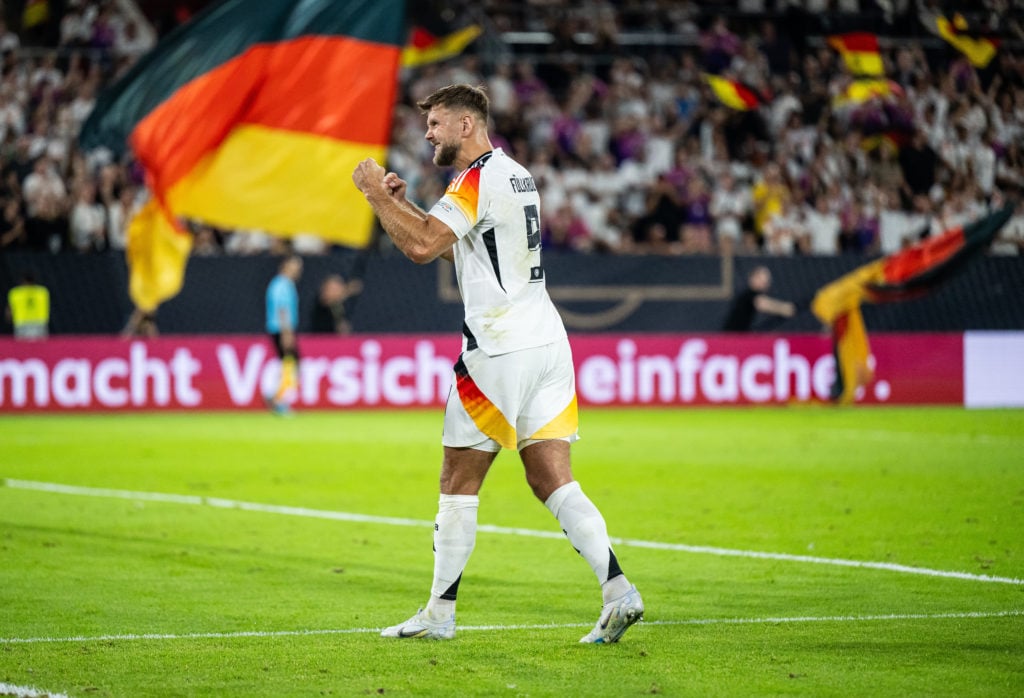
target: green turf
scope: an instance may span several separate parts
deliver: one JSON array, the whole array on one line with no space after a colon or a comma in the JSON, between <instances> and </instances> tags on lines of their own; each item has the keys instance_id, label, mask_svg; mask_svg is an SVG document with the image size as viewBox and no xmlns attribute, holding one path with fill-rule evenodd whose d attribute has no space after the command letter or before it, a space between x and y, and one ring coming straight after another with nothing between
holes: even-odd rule
<instances>
[{"instance_id":1,"label":"green turf","mask_svg":"<svg viewBox=\"0 0 1024 698\"><path fill-rule=\"evenodd\" d=\"M413 526L331 520L192 504L64 494L0 486L0 682L80 696L318 696L322 695L673 696L1007 696L1024 694L1024 582L1024 530L1024 411L794 407L739 410L585 410L574 473L606 516L621 564L645 596L646 622L631 629L617 646L583 646L576 643L599 613L599 593L591 571L564 540L482 532L460 589L458 638L448 643L384 640L371 630L402 620L426 600L432 561L429 523L435 514L441 412L307 412L288 420L261 413L88 416L21 416L0 418L0 479L185 495L424 521ZM558 527L525 485L514 453L498 458L481 497L481 524L550 532ZM808 557L875 562L971 574L967 579L816 563ZM763 559L725 551L787 553L801 559ZM677 549L645 547L631 541L676 544Z\"/></svg>"}]
</instances>

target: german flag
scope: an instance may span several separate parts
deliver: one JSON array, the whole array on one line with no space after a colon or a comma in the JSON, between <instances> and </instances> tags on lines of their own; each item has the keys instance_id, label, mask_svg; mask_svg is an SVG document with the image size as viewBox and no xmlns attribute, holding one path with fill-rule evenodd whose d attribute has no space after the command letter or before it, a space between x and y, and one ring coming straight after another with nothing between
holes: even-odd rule
<instances>
[{"instance_id":1,"label":"german flag","mask_svg":"<svg viewBox=\"0 0 1024 698\"><path fill-rule=\"evenodd\" d=\"M423 26L416 26L412 27L407 45L403 48L401 62L404 67L415 67L444 60L461 54L483 31L479 25L473 24L441 36L437 36Z\"/></svg>"},{"instance_id":2,"label":"german flag","mask_svg":"<svg viewBox=\"0 0 1024 698\"><path fill-rule=\"evenodd\" d=\"M704 74L705 78L717 98L726 106L739 111L748 111L758 108L761 104L761 100L752 89L737 81L710 74Z\"/></svg>"},{"instance_id":3,"label":"german flag","mask_svg":"<svg viewBox=\"0 0 1024 698\"><path fill-rule=\"evenodd\" d=\"M877 35L864 32L855 32L839 35L828 36L828 44L839 52L849 72L858 76L884 76L884 66L879 50Z\"/></svg>"},{"instance_id":4,"label":"german flag","mask_svg":"<svg viewBox=\"0 0 1024 698\"><path fill-rule=\"evenodd\" d=\"M357 247L369 244L374 214L358 191L346 184L356 164L367 156L385 160L405 29L403 0L263 0L257 13L246 0L224 0L173 31L101 97L79 136L84 149L105 146L118 153L129 145L144 168L153 200L166 219L136 235L183 234L182 217L230 229L257 229L282 237L308 232L334 243ZM131 270L175 265L183 275L187 246L180 260L171 254ZM152 244L148 250L181 252L183 246ZM165 298L135 299L142 309Z\"/></svg>"},{"instance_id":5,"label":"german flag","mask_svg":"<svg viewBox=\"0 0 1024 698\"><path fill-rule=\"evenodd\" d=\"M884 258L883 281L869 285L867 289L869 300L874 303L901 301L924 295L955 272L988 246L1012 215L1014 209L1011 204L966 226L958 226Z\"/></svg>"},{"instance_id":6,"label":"german flag","mask_svg":"<svg viewBox=\"0 0 1024 698\"><path fill-rule=\"evenodd\" d=\"M150 199L131 220L127 230L126 261L130 270L129 283L129 295L138 309L147 313L153 313L162 301L176 296L183 284L185 264L192 248L192 237L188 230L175 219L164 212L156 199Z\"/></svg>"},{"instance_id":7,"label":"german flag","mask_svg":"<svg viewBox=\"0 0 1024 698\"><path fill-rule=\"evenodd\" d=\"M27 0L24 5L22 16L22 29L28 29L44 23L48 21L50 17L50 9L48 0Z\"/></svg>"},{"instance_id":8,"label":"german flag","mask_svg":"<svg viewBox=\"0 0 1024 698\"><path fill-rule=\"evenodd\" d=\"M860 145L861 149L868 152L878 149L886 149L898 153L910 140L911 134L895 129L891 129L886 131L869 135L865 135L861 140Z\"/></svg>"},{"instance_id":9,"label":"german flag","mask_svg":"<svg viewBox=\"0 0 1024 698\"><path fill-rule=\"evenodd\" d=\"M975 68L986 68L997 53L1000 43L998 39L981 36L971 36L966 20L958 13L952 20L940 15L935 17L935 28L937 32L944 40L963 54Z\"/></svg>"},{"instance_id":10,"label":"german flag","mask_svg":"<svg viewBox=\"0 0 1024 698\"><path fill-rule=\"evenodd\" d=\"M863 302L880 303L896 302L922 296L953 275L989 244L1013 213L1013 206L1009 205L968 225L955 228L886 257L861 266L820 289L812 301L811 309L821 322L831 330L836 364L836 378L832 392L833 399L841 403L853 402L858 387L865 385L873 379L869 358L870 349L861 309Z\"/></svg>"},{"instance_id":11,"label":"german flag","mask_svg":"<svg viewBox=\"0 0 1024 698\"><path fill-rule=\"evenodd\" d=\"M833 105L839 107L847 105L858 105L877 99L883 100L903 96L904 92L900 86L894 81L882 78L859 78L851 81L843 92L837 95L833 100Z\"/></svg>"}]
</instances>

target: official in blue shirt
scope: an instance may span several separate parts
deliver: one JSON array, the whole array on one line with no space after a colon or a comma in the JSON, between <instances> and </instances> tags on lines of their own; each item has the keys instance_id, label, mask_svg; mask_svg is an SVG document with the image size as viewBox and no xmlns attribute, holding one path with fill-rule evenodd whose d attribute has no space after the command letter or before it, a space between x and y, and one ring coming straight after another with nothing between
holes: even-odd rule
<instances>
[{"instance_id":1,"label":"official in blue shirt","mask_svg":"<svg viewBox=\"0 0 1024 698\"><path fill-rule=\"evenodd\" d=\"M297 255L290 255L281 262L278 273L271 281L266 290L266 330L272 341L281 360L281 375L278 388L273 396L267 396L268 405L276 412L285 413L289 411L289 398L298 386L298 360L297 333L299 318L299 302L296 284L301 275L303 267L302 258Z\"/></svg>"}]
</instances>

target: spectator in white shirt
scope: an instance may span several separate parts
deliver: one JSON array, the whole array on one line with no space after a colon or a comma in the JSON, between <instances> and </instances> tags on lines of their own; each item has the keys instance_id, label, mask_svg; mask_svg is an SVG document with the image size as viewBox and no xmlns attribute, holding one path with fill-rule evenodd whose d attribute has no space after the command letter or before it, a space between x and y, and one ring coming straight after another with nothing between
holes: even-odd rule
<instances>
[{"instance_id":1,"label":"spectator in white shirt","mask_svg":"<svg viewBox=\"0 0 1024 698\"><path fill-rule=\"evenodd\" d=\"M20 39L17 34L9 30L6 21L0 18L0 53L6 53L10 51L16 51L20 46Z\"/></svg>"},{"instance_id":2,"label":"spectator in white shirt","mask_svg":"<svg viewBox=\"0 0 1024 698\"><path fill-rule=\"evenodd\" d=\"M798 241L807 237L808 234L800 206L789 199L782 201L782 210L768 219L764 226L764 248L766 253L774 255L792 255L797 249Z\"/></svg>"},{"instance_id":3,"label":"spectator in white shirt","mask_svg":"<svg viewBox=\"0 0 1024 698\"><path fill-rule=\"evenodd\" d=\"M133 217L137 211L136 197L138 192L134 187L125 185L120 188L116 197L111 197L106 203L106 229L107 241L109 249L117 251L122 251L126 248L128 228Z\"/></svg>"},{"instance_id":4,"label":"spectator in white shirt","mask_svg":"<svg viewBox=\"0 0 1024 698\"><path fill-rule=\"evenodd\" d=\"M38 65L32 72L29 79L29 85L34 90L38 90L42 84L47 84L55 89L61 87L64 82L64 75L57 66L57 53L46 53L39 61Z\"/></svg>"},{"instance_id":5,"label":"spectator in white shirt","mask_svg":"<svg viewBox=\"0 0 1024 698\"><path fill-rule=\"evenodd\" d=\"M885 255L894 253L916 242L929 226L930 218L930 201L927 196L918 195L913 198L914 211L910 212L904 211L899 208L894 194L887 194L879 213L879 236L880 252Z\"/></svg>"},{"instance_id":6,"label":"spectator in white shirt","mask_svg":"<svg viewBox=\"0 0 1024 698\"><path fill-rule=\"evenodd\" d=\"M513 114L518 106L513 78L513 67L510 61L506 60L500 62L496 65L493 73L488 79L488 93L490 98L491 112L494 117L498 118Z\"/></svg>"},{"instance_id":7,"label":"spectator in white shirt","mask_svg":"<svg viewBox=\"0 0 1024 698\"><path fill-rule=\"evenodd\" d=\"M134 59L138 58L150 50L156 43L156 36L145 23L129 18L116 28L113 50L115 55Z\"/></svg>"},{"instance_id":8,"label":"spectator in white shirt","mask_svg":"<svg viewBox=\"0 0 1024 698\"><path fill-rule=\"evenodd\" d=\"M991 198L994 192L996 179L997 161L995 150L995 130L990 128L986 131L984 136L978 144L972 150L971 166L981 193L987 200Z\"/></svg>"},{"instance_id":9,"label":"spectator in white shirt","mask_svg":"<svg viewBox=\"0 0 1024 698\"><path fill-rule=\"evenodd\" d=\"M70 241L73 249L79 252L99 251L106 248L106 216L104 207L97 199L97 189L95 184L90 181L82 184L76 201L71 212L69 224Z\"/></svg>"},{"instance_id":10,"label":"spectator in white shirt","mask_svg":"<svg viewBox=\"0 0 1024 698\"><path fill-rule=\"evenodd\" d=\"M92 33L91 21L83 13L79 7L69 6L65 11L60 23L59 32L59 45L63 47L86 47L90 44Z\"/></svg>"},{"instance_id":11,"label":"spectator in white shirt","mask_svg":"<svg viewBox=\"0 0 1024 698\"><path fill-rule=\"evenodd\" d=\"M991 255L1018 256L1024 255L1024 203L1018 203L1015 209L1014 214L999 232L990 249Z\"/></svg>"},{"instance_id":12,"label":"spectator in white shirt","mask_svg":"<svg viewBox=\"0 0 1024 698\"><path fill-rule=\"evenodd\" d=\"M832 255L838 253L838 240L841 224L839 216L833 211L827 196L820 193L815 199L813 206L805 204L804 209L806 236L801 247L805 253L815 255Z\"/></svg>"},{"instance_id":13,"label":"spectator in white shirt","mask_svg":"<svg viewBox=\"0 0 1024 698\"><path fill-rule=\"evenodd\" d=\"M37 216L42 208L51 208L46 203L53 203L58 208L63 208L67 197L67 191L63 180L56 171L49 158L44 155L36 160L32 171L25 179L23 183L23 194L26 204L27 213L30 218Z\"/></svg>"},{"instance_id":14,"label":"spectator in white shirt","mask_svg":"<svg viewBox=\"0 0 1024 698\"><path fill-rule=\"evenodd\" d=\"M710 212L714 222L714 231L722 253L727 254L739 249L743 236L744 221L751 215L752 205L749 187L737 185L736 180L730 172L724 172L719 179L711 197Z\"/></svg>"},{"instance_id":15,"label":"spectator in white shirt","mask_svg":"<svg viewBox=\"0 0 1024 698\"><path fill-rule=\"evenodd\" d=\"M0 141L4 138L9 131L18 136L24 134L26 125L24 111L22 107L13 99L8 94L8 90L4 89L0 91Z\"/></svg>"}]
</instances>

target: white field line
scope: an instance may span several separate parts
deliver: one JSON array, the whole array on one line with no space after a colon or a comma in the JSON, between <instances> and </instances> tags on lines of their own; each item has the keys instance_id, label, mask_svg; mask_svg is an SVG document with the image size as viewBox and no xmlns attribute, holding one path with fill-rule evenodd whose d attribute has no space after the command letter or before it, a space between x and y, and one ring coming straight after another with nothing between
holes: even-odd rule
<instances>
[{"instance_id":1,"label":"white field line","mask_svg":"<svg viewBox=\"0 0 1024 698\"><path fill-rule=\"evenodd\" d=\"M14 696L18 698L69 698L64 694L38 689L31 687L19 686L0 682L0 696Z\"/></svg>"},{"instance_id":2,"label":"white field line","mask_svg":"<svg viewBox=\"0 0 1024 698\"><path fill-rule=\"evenodd\" d=\"M874 615L741 618L699 618L693 619L642 621L641 625L660 626L760 625L794 624L801 623L835 623L970 619L989 619L1015 617L1024 617L1024 610L1010 610L987 612L957 612L926 614L878 614ZM375 634L380 632L381 628L352 628L348 629L317 629L282 631L242 631L236 632L116 634L92 636L0 638L0 645L94 642L186 640L295 637L334 635ZM529 624L458 626L458 632L503 631L526 631L589 628L591 624L582 623L550 624Z\"/></svg>"},{"instance_id":3,"label":"white field line","mask_svg":"<svg viewBox=\"0 0 1024 698\"><path fill-rule=\"evenodd\" d=\"M433 527L433 521L370 515L248 502L211 497L86 487L6 478L2 483L10 488L83 496L116 498L132 500L183 504L322 519L398 526ZM854 560L682 544L611 537L613 545L689 553L813 564L876 570L979 582L1024 585L1024 579L909 566L895 563ZM477 531L499 534L563 540L564 536L559 532L497 526L480 524Z\"/></svg>"}]
</instances>

